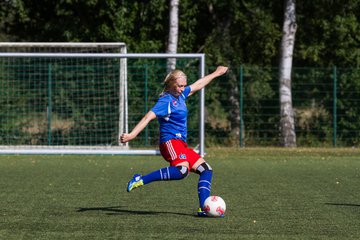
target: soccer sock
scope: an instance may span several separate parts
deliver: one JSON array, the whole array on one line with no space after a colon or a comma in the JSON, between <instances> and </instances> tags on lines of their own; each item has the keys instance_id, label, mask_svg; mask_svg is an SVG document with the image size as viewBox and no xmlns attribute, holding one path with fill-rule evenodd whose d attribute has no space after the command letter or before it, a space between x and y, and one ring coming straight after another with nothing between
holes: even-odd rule
<instances>
[{"instance_id":1,"label":"soccer sock","mask_svg":"<svg viewBox=\"0 0 360 240\"><path fill-rule=\"evenodd\" d=\"M172 166L164 168L163 168L150 173L146 175L142 176L143 182L145 184L152 183L150 182L157 181L175 180L179 180L182 179L187 176L188 172L187 168L183 166L179 166L175 167L176 166Z\"/></svg>"},{"instance_id":2,"label":"soccer sock","mask_svg":"<svg viewBox=\"0 0 360 240\"><path fill-rule=\"evenodd\" d=\"M211 190L212 172L211 170L204 170L200 175L198 185L198 191L200 208L203 208L205 200L210 196Z\"/></svg>"}]
</instances>

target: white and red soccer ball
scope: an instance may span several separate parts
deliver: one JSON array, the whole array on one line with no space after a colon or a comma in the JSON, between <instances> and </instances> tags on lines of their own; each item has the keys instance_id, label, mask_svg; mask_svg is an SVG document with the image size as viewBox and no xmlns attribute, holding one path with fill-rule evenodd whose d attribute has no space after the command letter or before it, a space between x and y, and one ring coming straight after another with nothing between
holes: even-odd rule
<instances>
[{"instance_id":1,"label":"white and red soccer ball","mask_svg":"<svg viewBox=\"0 0 360 240\"><path fill-rule=\"evenodd\" d=\"M225 213L226 209L226 205L224 200L221 197L217 196L211 196L207 198L204 203L204 210L208 216L215 217L223 217Z\"/></svg>"}]
</instances>

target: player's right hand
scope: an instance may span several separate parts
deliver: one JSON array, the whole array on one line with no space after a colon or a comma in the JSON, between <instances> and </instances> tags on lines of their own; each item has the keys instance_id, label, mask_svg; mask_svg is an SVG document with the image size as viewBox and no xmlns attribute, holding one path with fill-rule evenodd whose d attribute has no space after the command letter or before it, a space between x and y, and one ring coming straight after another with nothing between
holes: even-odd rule
<instances>
[{"instance_id":1,"label":"player's right hand","mask_svg":"<svg viewBox=\"0 0 360 240\"><path fill-rule=\"evenodd\" d=\"M127 133L123 133L120 137L119 141L122 143L125 143L131 140L131 135Z\"/></svg>"}]
</instances>

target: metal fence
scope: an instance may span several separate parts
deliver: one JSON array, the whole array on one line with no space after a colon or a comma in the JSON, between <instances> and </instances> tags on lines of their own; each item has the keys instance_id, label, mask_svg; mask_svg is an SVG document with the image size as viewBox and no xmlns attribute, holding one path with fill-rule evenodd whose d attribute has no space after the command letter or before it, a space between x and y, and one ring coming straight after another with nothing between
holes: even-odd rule
<instances>
[{"instance_id":1,"label":"metal fence","mask_svg":"<svg viewBox=\"0 0 360 240\"><path fill-rule=\"evenodd\" d=\"M232 69L226 80L215 82L216 86L213 91L207 91L207 106L210 110L207 125L207 136L208 144L220 144L224 142L231 145L246 146L279 146L279 127L279 97L278 68L263 68L248 66L240 66ZM295 117L295 127L298 146L359 146L359 121L360 111L359 107L360 93L360 69L342 69L334 67L332 68L293 68L292 75L292 98ZM222 103L222 108L212 107L218 102Z\"/></svg>"},{"instance_id":2,"label":"metal fence","mask_svg":"<svg viewBox=\"0 0 360 240\"><path fill-rule=\"evenodd\" d=\"M228 74L213 81L205 90L205 140L206 146L280 146L280 134L279 125L280 117L278 68L267 68L243 65L241 66L231 66ZM352 147L358 147L360 138L360 110L359 106L360 96L360 69L330 68L298 68L294 67L292 73L292 96L295 119L295 127L297 138L297 147L333 147L337 146ZM156 66L150 65L134 65L129 68L130 81L134 87L129 87L129 96L131 92L142 91L137 95L139 99L134 107L143 109L142 115L151 108L161 90L160 84L164 77ZM189 140L192 145L197 145L198 117L198 96L194 95L189 100ZM138 141L142 141L144 145L152 145L157 144L157 125L152 123L139 138ZM177 66L189 74L188 85L196 80L198 69L185 65ZM130 114L137 115L129 118L130 128L136 125L139 118L137 110L131 112L131 105L129 108ZM216 67L208 67L207 72L213 71Z\"/></svg>"},{"instance_id":3,"label":"metal fence","mask_svg":"<svg viewBox=\"0 0 360 240\"><path fill-rule=\"evenodd\" d=\"M47 144L62 145L78 141L82 144L117 144L118 118L118 62L112 65L107 61L93 63L88 65L69 60L64 66L58 63L51 68L46 64L26 64L21 61L14 61L9 65L1 65L0 81L1 91L0 101L1 117L0 123L1 145ZM279 96L278 69L243 65L230 67L228 74L213 81L205 90L205 146L279 146L280 141L279 120ZM360 70L340 68L295 68L292 72L292 97L295 114L295 127L297 138L297 145L301 147L334 146L358 147L360 138L360 111L359 107L360 95ZM151 109L162 89L162 82L166 74L166 60L156 60L148 61L130 60L128 64L128 122L131 130L146 112ZM188 100L189 116L189 145L196 146L199 141L200 95L196 94ZM132 146L149 148L156 147L158 143L158 123L154 121L133 141ZM191 61L178 61L178 67L188 74L188 85L199 77L199 65ZM49 111L49 94L52 95L51 109ZM49 75L53 89L49 91ZM208 67L207 72L211 72L216 67ZM48 121L50 111L54 118ZM102 132L99 127L103 127L107 130Z\"/></svg>"}]
</instances>

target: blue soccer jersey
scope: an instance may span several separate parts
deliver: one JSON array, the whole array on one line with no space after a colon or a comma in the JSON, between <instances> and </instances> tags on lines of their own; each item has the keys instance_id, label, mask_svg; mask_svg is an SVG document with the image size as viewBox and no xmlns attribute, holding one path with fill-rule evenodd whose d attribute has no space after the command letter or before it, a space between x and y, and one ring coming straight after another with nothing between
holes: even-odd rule
<instances>
[{"instance_id":1,"label":"blue soccer jersey","mask_svg":"<svg viewBox=\"0 0 360 240\"><path fill-rule=\"evenodd\" d=\"M177 98L170 94L171 93L166 93L159 98L157 102L151 110L155 113L158 119L160 126L160 143L163 143L171 139L180 139L185 142L187 137L187 112L186 100L191 90L189 86L186 86L182 94Z\"/></svg>"}]
</instances>

